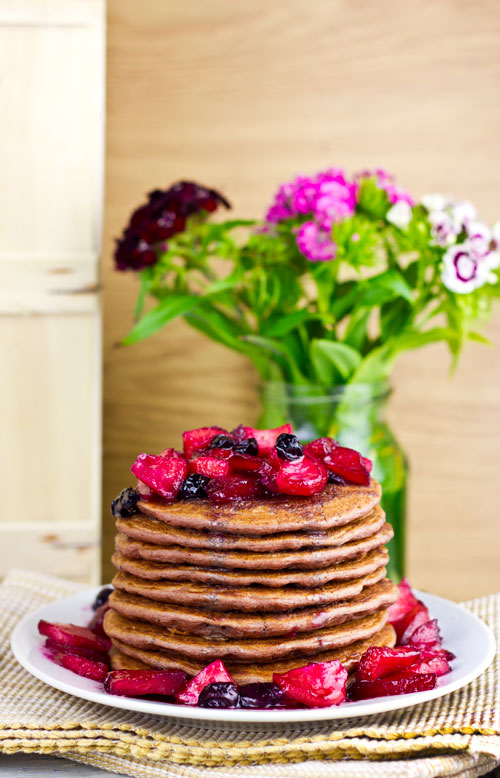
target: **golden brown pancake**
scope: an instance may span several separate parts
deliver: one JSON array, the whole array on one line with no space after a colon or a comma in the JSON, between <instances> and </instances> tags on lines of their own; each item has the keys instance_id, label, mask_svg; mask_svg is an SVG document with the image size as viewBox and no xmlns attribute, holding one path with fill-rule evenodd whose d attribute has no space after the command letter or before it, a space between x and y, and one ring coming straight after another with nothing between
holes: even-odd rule
<instances>
[{"instance_id":1,"label":"golden brown pancake","mask_svg":"<svg viewBox=\"0 0 500 778\"><path fill-rule=\"evenodd\" d=\"M226 662L226 666L235 682L241 684L256 682L272 681L273 673L278 672L283 673L311 661L318 662L339 660L350 673L357 668L360 658L370 646L395 646L395 635L392 625L387 625L367 639L354 642L348 647L319 652L302 660L296 658L263 663L250 662L246 663ZM144 669L151 667L162 669L182 669L190 675L196 675L206 664L190 660L183 656L167 652L149 651L125 644L118 640L113 640L113 648L111 652L111 665L113 669Z\"/></svg>"},{"instance_id":2,"label":"golden brown pancake","mask_svg":"<svg viewBox=\"0 0 500 778\"><path fill-rule=\"evenodd\" d=\"M174 565L126 556L118 551L112 557L113 564L116 568L146 580L200 582L217 586L249 586L255 584L267 587L278 588L289 585L296 585L304 587L321 587L333 581L346 581L366 575L386 565L389 558L387 550L381 546L356 558L318 570L288 570L270 572L262 571L225 570L192 565ZM124 537L123 546L128 545Z\"/></svg>"},{"instance_id":3,"label":"golden brown pancake","mask_svg":"<svg viewBox=\"0 0 500 778\"><path fill-rule=\"evenodd\" d=\"M300 609L284 613L241 613L237 611L212 611L202 608L191 608L155 601L139 596L116 590L110 594L109 603L112 609L131 620L139 620L182 632L210 638L220 638L231 637L237 638L274 636L301 633L325 628L367 615L388 607L397 599L398 589L390 580L386 579L363 589L361 593L347 600L332 603L318 607Z\"/></svg>"},{"instance_id":4,"label":"golden brown pancake","mask_svg":"<svg viewBox=\"0 0 500 778\"><path fill-rule=\"evenodd\" d=\"M188 564L229 569L281 570L288 567L300 569L324 568L361 555L389 541L394 536L391 524L385 523L381 529L369 537L336 547L328 548L301 549L293 551L283 551L274 553L234 551L217 551L205 549L186 549L180 546L160 546L129 538L120 532L116 539L116 549L126 556L173 564Z\"/></svg>"},{"instance_id":5,"label":"golden brown pancake","mask_svg":"<svg viewBox=\"0 0 500 778\"><path fill-rule=\"evenodd\" d=\"M217 659L229 659L240 662L268 661L295 656L310 656L318 652L347 646L356 641L370 638L386 624L388 614L383 610L358 619L353 619L337 625L305 634L263 638L208 639L127 618L110 609L105 615L104 626L108 636L127 645L143 649L178 653L206 664Z\"/></svg>"},{"instance_id":6,"label":"golden brown pancake","mask_svg":"<svg viewBox=\"0 0 500 778\"><path fill-rule=\"evenodd\" d=\"M201 583L189 582L148 581L123 572L117 573L112 582L115 589L147 598L151 600L214 610L228 610L268 612L276 612L321 605L350 598L360 594L364 587L372 585L385 578L385 567L380 567L371 573L359 578L347 581L331 583L319 588L302 588L295 586L282 587L277 589L256 585L245 587L224 587Z\"/></svg>"},{"instance_id":7,"label":"golden brown pancake","mask_svg":"<svg viewBox=\"0 0 500 778\"><path fill-rule=\"evenodd\" d=\"M328 484L322 492L310 497L279 495L269 499L254 499L233 504L218 505L209 500L187 500L169 503L156 499L138 502L138 507L141 512L173 526L177 526L217 533L253 535L268 535L286 532L319 531L346 524L369 514L381 500L381 486L372 478L367 486L354 484L340 485Z\"/></svg>"},{"instance_id":8,"label":"golden brown pancake","mask_svg":"<svg viewBox=\"0 0 500 778\"><path fill-rule=\"evenodd\" d=\"M303 548L334 547L371 536L385 524L385 514L379 505L367 516L344 525L314 532L291 532L260 536L227 534L185 529L181 527L171 526L162 521L139 514L126 519L118 518L116 522L117 530L131 538L148 543L165 546L177 545L185 548L204 549L215 551L241 550L253 552L276 552Z\"/></svg>"}]
</instances>

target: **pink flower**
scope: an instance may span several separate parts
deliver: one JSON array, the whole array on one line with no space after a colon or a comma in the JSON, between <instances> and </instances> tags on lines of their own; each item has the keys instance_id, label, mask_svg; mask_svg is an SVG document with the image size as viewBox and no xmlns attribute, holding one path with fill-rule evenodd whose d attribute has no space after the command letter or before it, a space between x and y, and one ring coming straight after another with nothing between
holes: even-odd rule
<instances>
[{"instance_id":1,"label":"pink flower","mask_svg":"<svg viewBox=\"0 0 500 778\"><path fill-rule=\"evenodd\" d=\"M311 221L303 224L297 232L296 240L299 250L312 262L333 260L336 254L336 245L331 239L329 232L324 231L316 222Z\"/></svg>"},{"instance_id":2,"label":"pink flower","mask_svg":"<svg viewBox=\"0 0 500 778\"><path fill-rule=\"evenodd\" d=\"M393 176L383 169L379 168L372 171L367 170L363 171L355 176L357 180L365 178L374 178L379 188L384 190L387 194L389 201L393 204L401 201L405 202L410 206L414 206L414 201L410 194L401 188L396 186L394 176Z\"/></svg>"}]
</instances>

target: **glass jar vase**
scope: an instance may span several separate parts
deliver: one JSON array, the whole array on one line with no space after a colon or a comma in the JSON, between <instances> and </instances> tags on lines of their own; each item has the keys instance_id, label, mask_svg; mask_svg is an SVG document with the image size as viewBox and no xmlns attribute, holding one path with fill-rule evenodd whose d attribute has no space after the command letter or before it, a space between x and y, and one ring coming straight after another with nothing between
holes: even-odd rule
<instances>
[{"instance_id":1,"label":"glass jar vase","mask_svg":"<svg viewBox=\"0 0 500 778\"><path fill-rule=\"evenodd\" d=\"M382 484L382 506L394 530L394 537L388 544L390 559L387 574L397 583L405 574L406 516L406 506L408 467L406 456L384 418L386 407L391 391L388 384L358 384L334 386L327 391L306 385L297 385L272 382L262 384L260 388L262 412L257 425L262 428L278 427L289 421L293 426L295 433L303 443L322 436L330 436L343 445L357 450L373 461L372 475Z\"/></svg>"}]
</instances>

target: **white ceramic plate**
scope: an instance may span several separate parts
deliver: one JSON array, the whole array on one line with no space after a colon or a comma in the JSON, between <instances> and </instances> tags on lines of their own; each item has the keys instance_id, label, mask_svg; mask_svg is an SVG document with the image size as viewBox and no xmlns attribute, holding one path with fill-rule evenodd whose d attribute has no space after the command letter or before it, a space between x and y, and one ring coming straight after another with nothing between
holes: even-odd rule
<instances>
[{"instance_id":1,"label":"white ceramic plate","mask_svg":"<svg viewBox=\"0 0 500 778\"><path fill-rule=\"evenodd\" d=\"M21 620L13 632L11 644L14 655L24 668L48 685L78 697L113 707L171 717L209 721L256 722L300 722L324 719L336 719L369 715L415 705L445 695L466 685L482 673L491 663L495 654L495 641L491 630L474 615L455 603L434 595L416 592L428 607L432 617L438 619L444 646L456 655L452 672L438 679L438 686L433 690L410 694L379 698L364 701L344 703L338 706L320 709L253 710L243 709L204 709L141 699L113 696L105 693L101 684L81 677L55 664L42 653L44 639L37 633L38 620L86 625L92 616L91 605L101 586L63 599L45 606Z\"/></svg>"}]
</instances>

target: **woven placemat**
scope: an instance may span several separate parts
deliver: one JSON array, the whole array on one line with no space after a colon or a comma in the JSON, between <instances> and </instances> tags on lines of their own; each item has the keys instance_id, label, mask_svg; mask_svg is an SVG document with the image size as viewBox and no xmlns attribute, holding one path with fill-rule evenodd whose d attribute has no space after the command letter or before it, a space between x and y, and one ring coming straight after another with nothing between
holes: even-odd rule
<instances>
[{"instance_id":1,"label":"woven placemat","mask_svg":"<svg viewBox=\"0 0 500 778\"><path fill-rule=\"evenodd\" d=\"M425 704L376 716L313 723L262 725L191 722L119 710L81 700L47 686L30 675L17 663L10 649L10 636L15 625L25 614L53 600L81 590L79 586L41 574L13 570L0 587L0 753L53 753L109 770L143 778L200 778L210 772L211 778L229 778L233 776L322 778L343 777L459 776L465 778L482 775L500 764L500 668L498 658L482 676L464 689ZM499 641L500 621L500 594L467 602L466 607L491 625Z\"/></svg>"}]
</instances>

